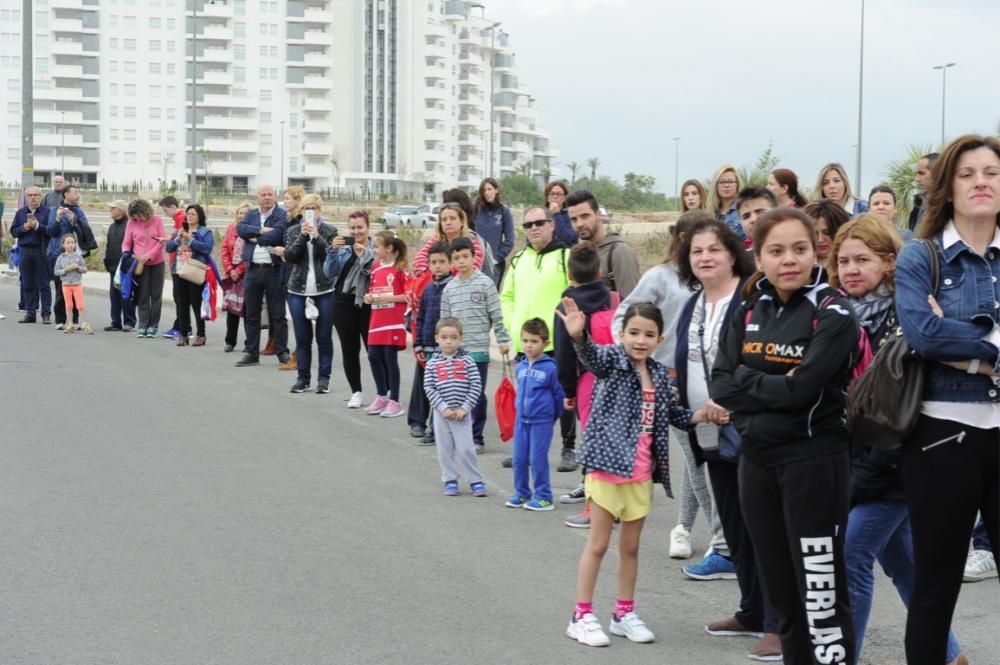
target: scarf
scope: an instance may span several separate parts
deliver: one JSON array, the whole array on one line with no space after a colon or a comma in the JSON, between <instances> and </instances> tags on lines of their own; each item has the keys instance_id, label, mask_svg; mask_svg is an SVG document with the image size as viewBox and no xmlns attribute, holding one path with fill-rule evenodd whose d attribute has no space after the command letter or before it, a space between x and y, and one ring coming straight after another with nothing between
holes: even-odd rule
<instances>
[{"instance_id":1,"label":"scarf","mask_svg":"<svg viewBox=\"0 0 1000 665\"><path fill-rule=\"evenodd\" d=\"M876 289L861 297L848 296L848 298L860 323L870 335L875 332L884 324L886 315L893 305L894 299L888 288L883 281Z\"/></svg>"}]
</instances>

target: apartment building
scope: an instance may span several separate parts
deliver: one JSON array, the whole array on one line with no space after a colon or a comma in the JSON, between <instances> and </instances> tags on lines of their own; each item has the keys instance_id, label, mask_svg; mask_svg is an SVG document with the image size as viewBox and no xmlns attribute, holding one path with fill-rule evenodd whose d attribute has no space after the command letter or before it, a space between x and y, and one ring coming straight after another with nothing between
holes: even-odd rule
<instances>
[{"instance_id":1,"label":"apartment building","mask_svg":"<svg viewBox=\"0 0 1000 665\"><path fill-rule=\"evenodd\" d=\"M558 155L537 120L531 96L518 82L509 35L485 14L483 4L459 0L33 0L35 180L43 184L59 173L84 184L176 181L185 190L190 168L214 186L241 189L264 182L301 184L311 189L336 188L427 198L455 185L475 187L486 173L501 176L528 168L537 178L554 171ZM6 78L6 131L0 151L0 179L17 181L20 168L21 0L0 0L0 77Z\"/></svg>"}]
</instances>

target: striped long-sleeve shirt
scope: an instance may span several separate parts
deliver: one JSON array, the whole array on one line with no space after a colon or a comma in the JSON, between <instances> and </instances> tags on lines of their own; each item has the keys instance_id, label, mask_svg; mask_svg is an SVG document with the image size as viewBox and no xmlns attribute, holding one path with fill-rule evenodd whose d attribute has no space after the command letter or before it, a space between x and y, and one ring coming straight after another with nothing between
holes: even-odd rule
<instances>
[{"instance_id":1,"label":"striped long-sleeve shirt","mask_svg":"<svg viewBox=\"0 0 1000 665\"><path fill-rule=\"evenodd\" d=\"M431 407L441 413L450 408L461 408L470 414L477 403L481 392L481 379L475 362L469 354L460 349L455 355L449 356L436 354L429 359L426 365L424 379L424 389Z\"/></svg>"},{"instance_id":2,"label":"striped long-sleeve shirt","mask_svg":"<svg viewBox=\"0 0 1000 665\"><path fill-rule=\"evenodd\" d=\"M469 279L464 279L460 276L454 278L446 287L442 295L440 313L441 317L451 316L457 318L463 325L463 346L477 362L485 362L489 361L490 329L494 330L498 345L510 345L512 339L504 326L503 316L498 292L492 280L477 269Z\"/></svg>"}]
</instances>

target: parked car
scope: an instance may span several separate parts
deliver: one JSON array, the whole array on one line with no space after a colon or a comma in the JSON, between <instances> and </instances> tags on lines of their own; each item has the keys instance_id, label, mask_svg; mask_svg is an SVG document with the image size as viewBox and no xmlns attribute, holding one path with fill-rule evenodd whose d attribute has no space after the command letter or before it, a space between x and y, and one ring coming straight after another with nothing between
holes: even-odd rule
<instances>
[{"instance_id":1,"label":"parked car","mask_svg":"<svg viewBox=\"0 0 1000 665\"><path fill-rule=\"evenodd\" d=\"M416 205L397 205L392 207L383 214L383 222L386 228L393 228L401 225L406 226L411 226L413 218L415 217L420 207Z\"/></svg>"},{"instance_id":2,"label":"parked car","mask_svg":"<svg viewBox=\"0 0 1000 665\"><path fill-rule=\"evenodd\" d=\"M433 227L437 224L440 207L441 204L424 204L419 210L413 221L414 225L424 229Z\"/></svg>"}]
</instances>

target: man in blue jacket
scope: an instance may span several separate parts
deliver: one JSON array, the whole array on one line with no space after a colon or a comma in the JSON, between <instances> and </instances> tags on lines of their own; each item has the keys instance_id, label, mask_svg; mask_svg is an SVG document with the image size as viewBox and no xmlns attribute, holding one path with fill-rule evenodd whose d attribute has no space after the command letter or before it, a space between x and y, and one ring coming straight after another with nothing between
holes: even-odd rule
<instances>
[{"instance_id":1,"label":"man in blue jacket","mask_svg":"<svg viewBox=\"0 0 1000 665\"><path fill-rule=\"evenodd\" d=\"M55 262L62 252L61 239L66 234L73 234L77 239L77 247L86 257L89 253L88 244L94 239L88 220L80 205L80 189L74 185L67 185L62 190L62 204L55 208L48 208L48 231L49 239L46 253L49 273L53 281L55 301L53 308L57 330L61 330L66 325L68 318L62 291L62 282L54 273ZM72 324L78 324L79 315L75 306L72 311Z\"/></svg>"},{"instance_id":2,"label":"man in blue jacket","mask_svg":"<svg viewBox=\"0 0 1000 665\"><path fill-rule=\"evenodd\" d=\"M257 199L259 207L248 212L237 227L237 234L246 241L242 258L247 266L244 299L244 321L246 340L245 353L235 366L241 367L259 364L260 348L261 315L264 296L267 300L271 333L275 343L275 353L280 364L284 364L289 360L285 286L281 278L281 259L270 251L271 247L283 246L287 222L287 211L276 206L274 187L268 184L260 184L257 189Z\"/></svg>"},{"instance_id":3,"label":"man in blue jacket","mask_svg":"<svg viewBox=\"0 0 1000 665\"><path fill-rule=\"evenodd\" d=\"M44 249L48 239L47 229L48 212L41 204L42 194L38 187L31 186L26 189L25 194L26 205L15 213L11 226L11 234L17 239L19 248L21 285L24 292L24 304L25 314L19 323L35 323L42 288L47 285L49 273ZM42 323L49 323L51 312L46 309L43 302Z\"/></svg>"}]
</instances>

